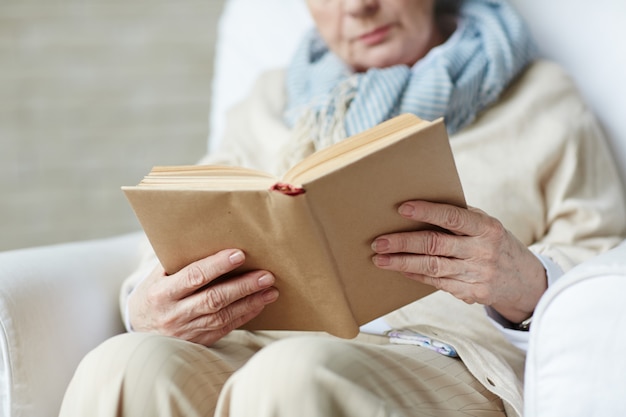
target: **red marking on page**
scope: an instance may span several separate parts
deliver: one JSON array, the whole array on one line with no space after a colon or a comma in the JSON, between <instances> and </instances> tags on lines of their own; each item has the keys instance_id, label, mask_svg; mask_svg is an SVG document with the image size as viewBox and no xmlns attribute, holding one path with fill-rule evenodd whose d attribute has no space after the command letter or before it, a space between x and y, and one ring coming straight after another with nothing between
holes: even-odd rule
<instances>
[{"instance_id":1,"label":"red marking on page","mask_svg":"<svg viewBox=\"0 0 626 417\"><path fill-rule=\"evenodd\" d=\"M299 195L305 193L305 192L304 188L295 186L290 184L278 182L271 187L270 190L280 192L286 195L293 196Z\"/></svg>"}]
</instances>

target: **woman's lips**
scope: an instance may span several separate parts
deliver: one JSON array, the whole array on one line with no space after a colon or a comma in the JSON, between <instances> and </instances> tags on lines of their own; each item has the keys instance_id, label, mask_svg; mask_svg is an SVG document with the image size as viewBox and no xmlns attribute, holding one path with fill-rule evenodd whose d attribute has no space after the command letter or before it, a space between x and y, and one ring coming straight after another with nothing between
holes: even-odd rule
<instances>
[{"instance_id":1,"label":"woman's lips","mask_svg":"<svg viewBox=\"0 0 626 417\"><path fill-rule=\"evenodd\" d=\"M391 28L391 25L384 25L386 26L381 26L373 30L358 37L358 40L369 46L372 46L380 43L384 41L387 37Z\"/></svg>"}]
</instances>

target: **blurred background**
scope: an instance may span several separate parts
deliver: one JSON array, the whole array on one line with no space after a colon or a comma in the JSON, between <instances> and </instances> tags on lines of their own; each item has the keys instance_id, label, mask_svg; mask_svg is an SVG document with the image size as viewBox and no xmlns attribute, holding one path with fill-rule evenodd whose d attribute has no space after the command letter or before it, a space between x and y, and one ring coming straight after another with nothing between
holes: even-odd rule
<instances>
[{"instance_id":1,"label":"blurred background","mask_svg":"<svg viewBox=\"0 0 626 417\"><path fill-rule=\"evenodd\" d=\"M7 0L3 0L0 9L0 250L111 236L141 229L119 186L137 184L153 165L194 164L206 151L216 22L222 10L222 0Z\"/></svg>"}]
</instances>

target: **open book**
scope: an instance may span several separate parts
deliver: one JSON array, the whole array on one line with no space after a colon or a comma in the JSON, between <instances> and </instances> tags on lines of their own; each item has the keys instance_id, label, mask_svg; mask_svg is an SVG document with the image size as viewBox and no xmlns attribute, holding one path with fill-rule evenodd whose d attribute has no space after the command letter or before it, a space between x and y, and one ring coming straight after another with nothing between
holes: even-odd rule
<instances>
[{"instance_id":1,"label":"open book","mask_svg":"<svg viewBox=\"0 0 626 417\"><path fill-rule=\"evenodd\" d=\"M403 218L396 211L403 201L419 199L465 206L464 197L443 121L428 122L411 115L402 115L311 155L292 168L281 178L275 178L265 173L236 167L212 166L187 166L155 167L138 186L122 187L162 265L170 275L191 263L225 248L241 248L246 254L246 262L238 271L265 269L275 274L280 297L243 328L253 330L303 330L322 331L348 338L356 336L359 326L431 293L434 288L410 280L399 273L381 270L373 265L371 243L378 235L429 227Z\"/></svg>"}]
</instances>

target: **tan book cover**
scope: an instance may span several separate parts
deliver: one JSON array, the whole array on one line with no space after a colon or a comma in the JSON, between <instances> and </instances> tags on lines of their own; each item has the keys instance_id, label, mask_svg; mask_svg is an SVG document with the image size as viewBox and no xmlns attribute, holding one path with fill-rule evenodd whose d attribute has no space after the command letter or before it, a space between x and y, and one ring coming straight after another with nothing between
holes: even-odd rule
<instances>
[{"instance_id":1,"label":"tan book cover","mask_svg":"<svg viewBox=\"0 0 626 417\"><path fill-rule=\"evenodd\" d=\"M371 241L381 234L429 227L403 218L396 211L403 201L419 199L465 206L464 196L442 118L430 123L411 115L401 115L307 157L279 179L261 172L234 167L212 166L155 167L138 186L122 187L158 257L169 275L191 263L225 248L241 248L246 254L246 263L236 271L265 269L275 274L280 297L243 328L253 330L297 330L324 331L340 337L349 338L356 336L361 325L432 293L434 288L410 280L399 273L381 270L372 263Z\"/></svg>"}]
</instances>

